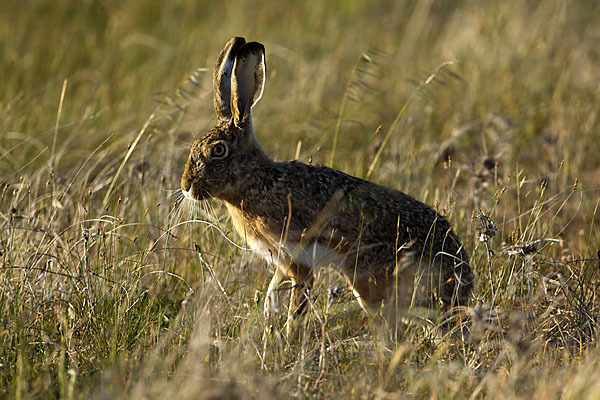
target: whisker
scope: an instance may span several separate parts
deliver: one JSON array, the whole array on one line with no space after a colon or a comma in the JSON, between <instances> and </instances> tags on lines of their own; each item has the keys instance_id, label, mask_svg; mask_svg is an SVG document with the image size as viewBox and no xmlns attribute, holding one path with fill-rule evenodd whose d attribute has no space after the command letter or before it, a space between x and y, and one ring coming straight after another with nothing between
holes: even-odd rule
<instances>
[{"instance_id":1,"label":"whisker","mask_svg":"<svg viewBox=\"0 0 600 400\"><path fill-rule=\"evenodd\" d=\"M171 233L169 232L179 226L191 223L200 223L205 224L209 227L213 228L219 232L227 242L236 247L242 250L247 251L252 250L249 248L240 246L228 237L223 230L221 230L218 226L211 222L205 220L199 219L190 219L178 223L174 225L165 231L157 240L158 241L165 235Z\"/></svg>"}]
</instances>

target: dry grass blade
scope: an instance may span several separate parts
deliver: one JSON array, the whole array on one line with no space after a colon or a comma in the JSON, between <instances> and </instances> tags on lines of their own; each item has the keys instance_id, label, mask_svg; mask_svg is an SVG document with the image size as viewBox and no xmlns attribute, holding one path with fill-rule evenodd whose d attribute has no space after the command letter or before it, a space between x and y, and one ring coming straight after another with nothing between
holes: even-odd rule
<instances>
[{"instance_id":1,"label":"dry grass blade","mask_svg":"<svg viewBox=\"0 0 600 400\"><path fill-rule=\"evenodd\" d=\"M110 185L103 199L102 203L102 207L106 208L107 205L113 190L122 171L141 138L154 118L155 113L152 113L146 121L144 125L135 138L133 142L129 145L128 150L117 170L112 178Z\"/></svg>"},{"instance_id":2,"label":"dry grass blade","mask_svg":"<svg viewBox=\"0 0 600 400\"><path fill-rule=\"evenodd\" d=\"M384 150L391 136L398 128L402 120L413 101L421 96L435 80L435 77L456 63L456 61L447 61L438 66L434 71L421 81L402 106L389 127L377 151L370 164L366 174L366 179L370 178L380 157Z\"/></svg>"}]
</instances>

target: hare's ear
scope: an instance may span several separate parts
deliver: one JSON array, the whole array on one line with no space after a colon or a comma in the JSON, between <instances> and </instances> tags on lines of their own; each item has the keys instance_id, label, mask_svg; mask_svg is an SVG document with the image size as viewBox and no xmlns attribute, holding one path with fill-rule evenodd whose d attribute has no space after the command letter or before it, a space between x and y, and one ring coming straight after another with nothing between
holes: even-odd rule
<instances>
[{"instance_id":1,"label":"hare's ear","mask_svg":"<svg viewBox=\"0 0 600 400\"><path fill-rule=\"evenodd\" d=\"M231 108L231 78L237 52L245 43L245 39L240 37L235 37L229 40L221 52L213 72L214 103L217 117L221 121L229 121L232 115Z\"/></svg>"},{"instance_id":2,"label":"hare's ear","mask_svg":"<svg viewBox=\"0 0 600 400\"><path fill-rule=\"evenodd\" d=\"M245 125L251 121L251 112L252 108L260 99L263 92L265 80L265 50L262 44L255 42L251 42L246 44L239 49L236 56L232 80L232 88L231 105L234 123L238 126Z\"/></svg>"}]
</instances>

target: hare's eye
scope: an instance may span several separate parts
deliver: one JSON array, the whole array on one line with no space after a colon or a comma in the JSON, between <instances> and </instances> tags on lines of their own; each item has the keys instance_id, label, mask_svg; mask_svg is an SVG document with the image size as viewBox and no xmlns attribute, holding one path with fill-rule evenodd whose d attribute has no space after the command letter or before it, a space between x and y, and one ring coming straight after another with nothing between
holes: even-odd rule
<instances>
[{"instance_id":1,"label":"hare's eye","mask_svg":"<svg viewBox=\"0 0 600 400\"><path fill-rule=\"evenodd\" d=\"M220 159L225 158L228 154L228 149L225 143L220 142L220 143L215 144L210 150L209 157L213 159Z\"/></svg>"}]
</instances>

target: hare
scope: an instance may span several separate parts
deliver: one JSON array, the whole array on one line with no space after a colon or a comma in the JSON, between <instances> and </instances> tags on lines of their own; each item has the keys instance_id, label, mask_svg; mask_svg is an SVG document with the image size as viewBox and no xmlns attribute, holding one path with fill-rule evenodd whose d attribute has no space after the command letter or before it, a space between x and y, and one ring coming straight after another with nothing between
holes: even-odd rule
<instances>
[{"instance_id":1,"label":"hare","mask_svg":"<svg viewBox=\"0 0 600 400\"><path fill-rule=\"evenodd\" d=\"M277 267L268 288L264 308L267 313L277 309L276 291L283 278L288 276L293 282L288 313L288 323L306 310L315 273L320 266L332 265L338 268L346 278L361 307L371 315L377 315L385 302L409 306L413 304L431 304L432 299L441 300L444 308L466 304L472 289L474 278L466 252L446 219L430 207L400 191L386 188L328 167L309 165L297 161L277 162L270 158L254 136L252 122L252 109L262 96L265 82L265 52L262 44L235 37L228 42L220 54L213 73L214 101L218 124L193 143L181 180L181 187L185 197L193 201L215 198L225 203L237 231L252 250Z\"/></svg>"}]
</instances>

